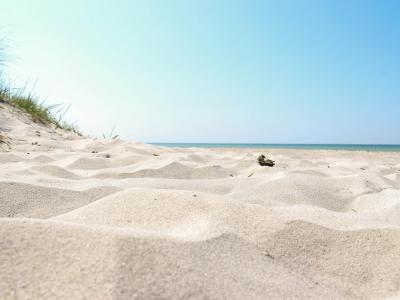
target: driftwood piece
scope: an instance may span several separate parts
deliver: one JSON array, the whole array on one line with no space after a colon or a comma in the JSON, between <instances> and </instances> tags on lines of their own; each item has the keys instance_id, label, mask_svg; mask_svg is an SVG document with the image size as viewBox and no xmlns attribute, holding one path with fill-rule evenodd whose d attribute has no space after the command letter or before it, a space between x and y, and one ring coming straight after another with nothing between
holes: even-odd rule
<instances>
[{"instance_id":1,"label":"driftwood piece","mask_svg":"<svg viewBox=\"0 0 400 300\"><path fill-rule=\"evenodd\" d=\"M275 165L275 161L273 161L269 159L267 159L265 155L261 154L258 158L258 162L260 166L264 166L273 167Z\"/></svg>"}]
</instances>

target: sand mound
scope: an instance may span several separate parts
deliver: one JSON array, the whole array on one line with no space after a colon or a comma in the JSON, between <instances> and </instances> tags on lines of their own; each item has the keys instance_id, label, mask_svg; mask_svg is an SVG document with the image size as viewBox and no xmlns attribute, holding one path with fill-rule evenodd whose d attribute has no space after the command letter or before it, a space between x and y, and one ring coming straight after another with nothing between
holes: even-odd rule
<instances>
[{"instance_id":1,"label":"sand mound","mask_svg":"<svg viewBox=\"0 0 400 300\"><path fill-rule=\"evenodd\" d=\"M75 191L30 185L26 184L9 182L0 182L0 217L17 217L40 218L47 218L71 211L110 194L119 190L114 187L104 187L94 188L84 191Z\"/></svg>"},{"instance_id":2,"label":"sand mound","mask_svg":"<svg viewBox=\"0 0 400 300\"><path fill-rule=\"evenodd\" d=\"M4 164L9 163L14 163L22 161L26 160L25 159L18 156L14 154L8 153L2 153L0 156L0 163Z\"/></svg>"},{"instance_id":3,"label":"sand mound","mask_svg":"<svg viewBox=\"0 0 400 300\"><path fill-rule=\"evenodd\" d=\"M200 167L196 168L187 166L177 162L174 162L163 167L156 169L142 169L138 171L130 173L114 173L100 174L95 177L102 178L118 178L122 179L131 178L159 178L182 179L208 179L221 178L225 177L232 176L235 172L231 170L223 168L219 165Z\"/></svg>"},{"instance_id":4,"label":"sand mound","mask_svg":"<svg viewBox=\"0 0 400 300\"><path fill-rule=\"evenodd\" d=\"M105 158L80 158L75 161L69 165L69 168L75 169L88 170L94 170L107 168L111 167L111 165L110 161Z\"/></svg>"},{"instance_id":5,"label":"sand mound","mask_svg":"<svg viewBox=\"0 0 400 300\"><path fill-rule=\"evenodd\" d=\"M6 271L0 274L0 297L76 299L161 299L185 299L192 298L227 299L251 299L280 298L291 294L293 298L314 298L321 297L336 298L346 296L339 291L330 286L319 285L304 277L298 276L276 263L263 250L233 235L224 235L203 242L191 243L143 236L137 237L129 231L120 230L116 231L49 222L30 221L22 219L1 220L0 237L3 242L0 251L0 261L1 269ZM32 239L33 235L41 238Z\"/></svg>"},{"instance_id":6,"label":"sand mound","mask_svg":"<svg viewBox=\"0 0 400 300\"><path fill-rule=\"evenodd\" d=\"M50 157L45 155L40 155L33 158L32 157L32 161L43 164L47 164L52 162L55 160Z\"/></svg>"},{"instance_id":7,"label":"sand mound","mask_svg":"<svg viewBox=\"0 0 400 300\"><path fill-rule=\"evenodd\" d=\"M383 210L399 210L400 213L400 190L387 189L380 191L382 192L365 194L358 197L352 202L352 208L358 212L363 212L372 213Z\"/></svg>"},{"instance_id":8,"label":"sand mound","mask_svg":"<svg viewBox=\"0 0 400 300\"><path fill-rule=\"evenodd\" d=\"M311 224L297 221L289 224L282 230L275 233L265 244L269 255L278 263L283 265L290 270L315 282L323 282L335 286L352 298L381 298L391 293L397 294L400 280L400 263L398 259L400 246L400 230L373 230L351 231L337 231L331 230Z\"/></svg>"},{"instance_id":9,"label":"sand mound","mask_svg":"<svg viewBox=\"0 0 400 300\"><path fill-rule=\"evenodd\" d=\"M130 156L117 159L109 158L105 157L87 157L79 158L72 163L67 166L69 168L79 170L99 170L103 169L112 168L124 167L129 166L143 160L143 157L134 156Z\"/></svg>"},{"instance_id":10,"label":"sand mound","mask_svg":"<svg viewBox=\"0 0 400 300\"><path fill-rule=\"evenodd\" d=\"M236 192L234 196L237 199L245 199L254 203L263 204L268 206L275 202L275 205L281 204L288 205L308 204L321 207L335 211L347 211L352 200L358 196L367 193L379 191L385 188L391 188L395 187L382 177L376 176L364 177L366 176L358 174L342 176L321 176L313 174L305 173L300 174L292 172L272 180L268 180L246 188Z\"/></svg>"},{"instance_id":11,"label":"sand mound","mask_svg":"<svg viewBox=\"0 0 400 300\"><path fill-rule=\"evenodd\" d=\"M68 179L78 180L80 177L77 175L60 167L52 165L40 165L42 166L37 166L31 167L31 170L50 176L59 178Z\"/></svg>"}]
</instances>

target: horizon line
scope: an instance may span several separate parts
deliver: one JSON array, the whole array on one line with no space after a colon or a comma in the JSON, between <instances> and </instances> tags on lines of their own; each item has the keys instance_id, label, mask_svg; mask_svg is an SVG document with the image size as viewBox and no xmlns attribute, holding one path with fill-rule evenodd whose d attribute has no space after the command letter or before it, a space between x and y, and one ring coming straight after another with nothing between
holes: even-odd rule
<instances>
[{"instance_id":1,"label":"horizon line","mask_svg":"<svg viewBox=\"0 0 400 300\"><path fill-rule=\"evenodd\" d=\"M371 143L262 143L256 142L258 143L250 142L147 142L145 143L152 144L215 144L224 145L224 144L228 145L232 144L245 145L253 144L251 145L330 145L351 146L355 146L353 145L360 146L400 146L400 144L380 143L375 143L377 144Z\"/></svg>"}]
</instances>

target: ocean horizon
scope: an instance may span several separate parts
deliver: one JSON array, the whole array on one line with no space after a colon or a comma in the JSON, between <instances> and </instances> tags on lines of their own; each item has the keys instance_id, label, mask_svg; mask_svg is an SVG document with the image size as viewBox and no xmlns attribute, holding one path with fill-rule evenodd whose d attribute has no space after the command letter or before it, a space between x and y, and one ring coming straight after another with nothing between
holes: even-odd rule
<instances>
[{"instance_id":1,"label":"ocean horizon","mask_svg":"<svg viewBox=\"0 0 400 300\"><path fill-rule=\"evenodd\" d=\"M285 144L263 143L151 143L149 144L160 146L170 147L191 148L243 148L266 149L288 149L311 150L337 150L360 151L383 152L400 152L400 145L394 144Z\"/></svg>"}]
</instances>

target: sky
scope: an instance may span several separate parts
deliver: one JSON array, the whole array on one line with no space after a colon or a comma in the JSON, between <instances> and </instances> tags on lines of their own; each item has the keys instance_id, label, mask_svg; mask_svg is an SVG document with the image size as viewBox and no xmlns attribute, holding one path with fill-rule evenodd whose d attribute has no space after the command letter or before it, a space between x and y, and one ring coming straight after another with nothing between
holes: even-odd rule
<instances>
[{"instance_id":1,"label":"sky","mask_svg":"<svg viewBox=\"0 0 400 300\"><path fill-rule=\"evenodd\" d=\"M309 0L249 1L213 0L169 1L73 1L42 1L0 0L0 34L6 37L7 62L5 73L14 86L34 86L34 92L48 103L72 104L66 117L77 124L83 132L94 136L109 135L113 128L124 139L148 142L273 143L309 143L400 144L400 1Z\"/></svg>"}]
</instances>

